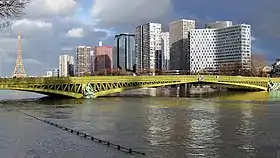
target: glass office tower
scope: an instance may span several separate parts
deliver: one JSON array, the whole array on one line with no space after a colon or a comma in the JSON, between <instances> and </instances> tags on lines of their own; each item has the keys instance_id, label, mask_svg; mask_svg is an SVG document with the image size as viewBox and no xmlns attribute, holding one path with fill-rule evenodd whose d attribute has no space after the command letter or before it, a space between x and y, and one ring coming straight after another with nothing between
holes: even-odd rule
<instances>
[{"instance_id":1,"label":"glass office tower","mask_svg":"<svg viewBox=\"0 0 280 158\"><path fill-rule=\"evenodd\" d=\"M123 33L125 34L120 34L115 36L115 46L113 56L113 65L114 69L121 69L127 71L133 71L135 66L136 59L135 52L135 35L133 34L129 34Z\"/></svg>"}]
</instances>

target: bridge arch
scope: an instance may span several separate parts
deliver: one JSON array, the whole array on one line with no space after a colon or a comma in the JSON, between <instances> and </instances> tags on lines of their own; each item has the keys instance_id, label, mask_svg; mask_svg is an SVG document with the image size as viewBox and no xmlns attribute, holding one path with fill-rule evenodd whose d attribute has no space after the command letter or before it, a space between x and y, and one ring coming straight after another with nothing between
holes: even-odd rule
<instances>
[{"instance_id":1,"label":"bridge arch","mask_svg":"<svg viewBox=\"0 0 280 158\"><path fill-rule=\"evenodd\" d=\"M267 87L256 85L250 84L238 83L222 82L214 81L210 81L212 82L192 82L189 84L199 84L210 85L214 85L218 87L223 87L231 89L242 89L246 90L263 91L267 91Z\"/></svg>"},{"instance_id":2,"label":"bridge arch","mask_svg":"<svg viewBox=\"0 0 280 158\"><path fill-rule=\"evenodd\" d=\"M154 84L149 84L141 86L133 86L121 88L112 89L98 92L96 92L96 96L98 97L101 96L105 96L111 94L122 92L128 90L138 89L143 88L153 88L170 86L174 85L187 84L195 84L210 85L214 85L218 87L223 87L231 89L242 89L250 91L267 91L267 87L260 86L256 85L247 84L239 83L232 83L213 81L209 82L201 82L195 81L197 82L190 82L187 81L183 82L166 83Z\"/></svg>"},{"instance_id":3,"label":"bridge arch","mask_svg":"<svg viewBox=\"0 0 280 158\"><path fill-rule=\"evenodd\" d=\"M83 94L68 92L64 91L52 90L39 89L27 88L0 88L0 90L10 90L17 91L30 92L34 93L41 94L49 96L61 97L72 98L82 98L83 96Z\"/></svg>"}]
</instances>

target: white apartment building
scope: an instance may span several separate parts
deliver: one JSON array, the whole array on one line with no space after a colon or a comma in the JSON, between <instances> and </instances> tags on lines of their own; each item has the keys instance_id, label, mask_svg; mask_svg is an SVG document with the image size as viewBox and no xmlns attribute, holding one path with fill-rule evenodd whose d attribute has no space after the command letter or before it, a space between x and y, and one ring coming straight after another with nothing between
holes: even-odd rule
<instances>
[{"instance_id":1,"label":"white apartment building","mask_svg":"<svg viewBox=\"0 0 280 158\"><path fill-rule=\"evenodd\" d=\"M162 68L165 70L169 70L170 56L170 49L169 36L169 32L162 32L161 37L161 49L163 57L162 56L163 61Z\"/></svg>"},{"instance_id":2,"label":"white apartment building","mask_svg":"<svg viewBox=\"0 0 280 158\"><path fill-rule=\"evenodd\" d=\"M171 22L169 25L170 41L170 69L173 70L179 70L190 71L189 54L189 32L193 29L195 29L195 21L193 20L182 19L180 20Z\"/></svg>"},{"instance_id":3,"label":"white apartment building","mask_svg":"<svg viewBox=\"0 0 280 158\"><path fill-rule=\"evenodd\" d=\"M155 70L156 63L156 53L157 51L161 51L161 39L162 25L158 23L146 23L148 24L141 25L136 28L135 42L136 62L137 69L144 70Z\"/></svg>"},{"instance_id":4,"label":"white apartment building","mask_svg":"<svg viewBox=\"0 0 280 158\"><path fill-rule=\"evenodd\" d=\"M53 72L51 71L46 71L46 77L53 77Z\"/></svg>"},{"instance_id":5,"label":"white apartment building","mask_svg":"<svg viewBox=\"0 0 280 158\"><path fill-rule=\"evenodd\" d=\"M218 71L219 65L223 64L236 63L236 62L240 63L243 69L251 69L251 29L250 25L243 24L236 25L222 28L210 29L195 29L191 30L190 35L190 72L195 73L205 71L207 72L212 71Z\"/></svg>"},{"instance_id":6,"label":"white apartment building","mask_svg":"<svg viewBox=\"0 0 280 158\"><path fill-rule=\"evenodd\" d=\"M91 74L91 69L92 71L91 65L92 67L91 58L90 52L92 51L92 47L86 46L78 46L76 49L76 75L79 76L83 76L85 74Z\"/></svg>"},{"instance_id":7,"label":"white apartment building","mask_svg":"<svg viewBox=\"0 0 280 158\"><path fill-rule=\"evenodd\" d=\"M216 63L216 46L217 42L216 37L216 30L214 29L194 29L190 31L190 71L191 73L195 73L200 72L206 70L216 69L217 64Z\"/></svg>"},{"instance_id":8,"label":"white apartment building","mask_svg":"<svg viewBox=\"0 0 280 158\"><path fill-rule=\"evenodd\" d=\"M60 77L73 76L74 74L74 57L66 54L64 55L60 55L59 58L59 75Z\"/></svg>"},{"instance_id":9,"label":"white apartment building","mask_svg":"<svg viewBox=\"0 0 280 158\"><path fill-rule=\"evenodd\" d=\"M59 77L59 69L53 69L52 72L53 77Z\"/></svg>"}]
</instances>

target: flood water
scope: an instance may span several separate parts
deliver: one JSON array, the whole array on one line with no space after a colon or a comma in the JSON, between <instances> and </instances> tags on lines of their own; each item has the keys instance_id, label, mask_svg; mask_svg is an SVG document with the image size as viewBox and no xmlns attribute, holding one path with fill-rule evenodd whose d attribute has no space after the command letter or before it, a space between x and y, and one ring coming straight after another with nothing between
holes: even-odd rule
<instances>
[{"instance_id":1,"label":"flood water","mask_svg":"<svg viewBox=\"0 0 280 158\"><path fill-rule=\"evenodd\" d=\"M75 158L79 157L88 158L109 158L113 157L120 158L132 157L163 158L205 157L240 158L254 157L267 158L280 156L280 95L276 93L257 92L243 93L225 93L210 96L182 97L181 98L164 96L152 97L106 97L93 100L77 100L73 99L63 100L57 100L45 98L41 99L25 99L15 100L10 96L11 100L3 100L6 94L1 93L0 110L0 158L20 158L24 157L43 158ZM98 138L113 142L146 153L146 156L130 155L117 150L79 137L17 112L18 109L67 127L82 131Z\"/></svg>"}]
</instances>

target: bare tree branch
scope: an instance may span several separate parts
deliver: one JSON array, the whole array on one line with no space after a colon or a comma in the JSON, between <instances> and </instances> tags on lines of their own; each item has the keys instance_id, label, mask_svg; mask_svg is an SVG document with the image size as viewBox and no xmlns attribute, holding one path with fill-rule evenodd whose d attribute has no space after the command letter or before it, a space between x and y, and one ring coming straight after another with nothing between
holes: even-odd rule
<instances>
[{"instance_id":1,"label":"bare tree branch","mask_svg":"<svg viewBox=\"0 0 280 158\"><path fill-rule=\"evenodd\" d=\"M263 74L262 70L266 65L267 67L267 62L264 56L263 55L254 53L254 55L253 53L251 58L252 64L252 69L253 75L258 76L262 76Z\"/></svg>"},{"instance_id":2,"label":"bare tree branch","mask_svg":"<svg viewBox=\"0 0 280 158\"><path fill-rule=\"evenodd\" d=\"M21 17L22 14L24 9L25 9L30 0L0 0L0 18L3 19L10 19L17 18Z\"/></svg>"},{"instance_id":3,"label":"bare tree branch","mask_svg":"<svg viewBox=\"0 0 280 158\"><path fill-rule=\"evenodd\" d=\"M30 0L0 0L0 28L10 27L9 26L11 25L11 21L12 21L19 18L23 15L23 11L26 7Z\"/></svg>"}]
</instances>

